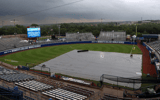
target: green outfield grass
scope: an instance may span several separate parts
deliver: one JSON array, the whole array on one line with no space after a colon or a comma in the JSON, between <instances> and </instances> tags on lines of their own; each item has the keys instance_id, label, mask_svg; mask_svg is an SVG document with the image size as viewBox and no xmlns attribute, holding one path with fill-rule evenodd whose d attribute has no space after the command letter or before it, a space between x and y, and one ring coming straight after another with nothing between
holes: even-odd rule
<instances>
[{"instance_id":1,"label":"green outfield grass","mask_svg":"<svg viewBox=\"0 0 160 100\"><path fill-rule=\"evenodd\" d=\"M46 47L35 49L24 51L8 55L1 57L0 56L0 61L13 65L26 65L26 63L31 63L36 65L49 60L75 49L80 50L89 50L96 51L111 52L128 53L130 53L131 49L132 49L133 45L116 44L72 44L70 45L62 45L56 46ZM135 44L135 48L137 48L131 53L136 54L142 54L141 50ZM12 61L19 61L17 62L10 62Z\"/></svg>"}]
</instances>

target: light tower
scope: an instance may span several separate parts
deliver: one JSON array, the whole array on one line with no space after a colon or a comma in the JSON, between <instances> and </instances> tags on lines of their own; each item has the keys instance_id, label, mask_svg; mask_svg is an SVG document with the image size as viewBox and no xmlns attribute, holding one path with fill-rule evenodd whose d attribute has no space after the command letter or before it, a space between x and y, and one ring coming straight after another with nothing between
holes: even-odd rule
<instances>
[{"instance_id":1,"label":"light tower","mask_svg":"<svg viewBox=\"0 0 160 100\"><path fill-rule=\"evenodd\" d=\"M60 26L62 25L57 25L59 29L59 37L60 35Z\"/></svg>"},{"instance_id":2,"label":"light tower","mask_svg":"<svg viewBox=\"0 0 160 100\"><path fill-rule=\"evenodd\" d=\"M4 20L3 22L2 20L2 28L3 26Z\"/></svg>"},{"instance_id":3,"label":"light tower","mask_svg":"<svg viewBox=\"0 0 160 100\"><path fill-rule=\"evenodd\" d=\"M17 22L15 19L12 21L9 22L14 22L14 33L15 31L15 22ZM15 32L14 34L16 34Z\"/></svg>"},{"instance_id":4,"label":"light tower","mask_svg":"<svg viewBox=\"0 0 160 100\"><path fill-rule=\"evenodd\" d=\"M102 30L102 20L105 18L101 18L101 32Z\"/></svg>"}]
</instances>

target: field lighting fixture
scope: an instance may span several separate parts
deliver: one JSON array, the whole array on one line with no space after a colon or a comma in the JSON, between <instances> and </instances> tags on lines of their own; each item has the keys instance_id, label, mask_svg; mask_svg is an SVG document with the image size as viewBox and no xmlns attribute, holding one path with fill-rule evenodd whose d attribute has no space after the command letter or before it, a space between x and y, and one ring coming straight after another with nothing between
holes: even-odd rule
<instances>
[{"instance_id":1,"label":"field lighting fixture","mask_svg":"<svg viewBox=\"0 0 160 100\"><path fill-rule=\"evenodd\" d=\"M136 37L137 35L137 25L135 23L136 27Z\"/></svg>"},{"instance_id":2,"label":"field lighting fixture","mask_svg":"<svg viewBox=\"0 0 160 100\"><path fill-rule=\"evenodd\" d=\"M9 22L14 22L14 33L16 36L15 29L15 22L17 22L15 19Z\"/></svg>"},{"instance_id":3,"label":"field lighting fixture","mask_svg":"<svg viewBox=\"0 0 160 100\"><path fill-rule=\"evenodd\" d=\"M62 25L57 25L59 29L59 37L60 35L60 26Z\"/></svg>"}]
</instances>

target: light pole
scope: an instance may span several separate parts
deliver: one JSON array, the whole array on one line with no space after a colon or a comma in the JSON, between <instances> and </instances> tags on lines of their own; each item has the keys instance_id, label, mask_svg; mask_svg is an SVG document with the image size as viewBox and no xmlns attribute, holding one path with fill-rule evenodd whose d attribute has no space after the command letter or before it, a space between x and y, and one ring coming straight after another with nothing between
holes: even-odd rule
<instances>
[{"instance_id":1,"label":"light pole","mask_svg":"<svg viewBox=\"0 0 160 100\"><path fill-rule=\"evenodd\" d=\"M14 33L15 31L15 24L16 20L15 19L12 21L9 22L14 22ZM16 34L15 32L14 34Z\"/></svg>"},{"instance_id":2,"label":"light pole","mask_svg":"<svg viewBox=\"0 0 160 100\"><path fill-rule=\"evenodd\" d=\"M57 25L59 29L59 37L60 35L60 26L62 25Z\"/></svg>"},{"instance_id":3,"label":"light pole","mask_svg":"<svg viewBox=\"0 0 160 100\"><path fill-rule=\"evenodd\" d=\"M136 27L136 38L137 36L137 25L135 23Z\"/></svg>"},{"instance_id":4,"label":"light pole","mask_svg":"<svg viewBox=\"0 0 160 100\"><path fill-rule=\"evenodd\" d=\"M3 22L2 20L2 28L3 26L4 20Z\"/></svg>"}]
</instances>

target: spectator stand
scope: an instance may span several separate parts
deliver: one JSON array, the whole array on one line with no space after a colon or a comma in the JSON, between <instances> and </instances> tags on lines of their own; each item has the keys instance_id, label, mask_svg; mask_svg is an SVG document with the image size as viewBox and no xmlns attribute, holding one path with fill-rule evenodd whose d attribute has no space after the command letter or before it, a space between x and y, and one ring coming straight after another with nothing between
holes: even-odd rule
<instances>
[{"instance_id":1,"label":"spectator stand","mask_svg":"<svg viewBox=\"0 0 160 100\"><path fill-rule=\"evenodd\" d=\"M154 51L155 54L158 59L160 60L160 47L159 49L160 45L160 41L153 41L155 42L146 43L148 44L144 43L143 42L144 47L145 45L147 49L153 51Z\"/></svg>"},{"instance_id":2,"label":"spectator stand","mask_svg":"<svg viewBox=\"0 0 160 100\"><path fill-rule=\"evenodd\" d=\"M160 79L159 76L160 78L160 62L158 61L159 62L155 62L155 67L158 79Z\"/></svg>"},{"instance_id":3,"label":"spectator stand","mask_svg":"<svg viewBox=\"0 0 160 100\"><path fill-rule=\"evenodd\" d=\"M36 81L32 80L33 81L26 81L20 82L16 82L15 85L19 85L20 86L31 90L36 92L41 91L42 91L54 88L53 86L49 85Z\"/></svg>"},{"instance_id":4,"label":"spectator stand","mask_svg":"<svg viewBox=\"0 0 160 100\"><path fill-rule=\"evenodd\" d=\"M49 97L44 96L46 97L42 96L42 93L41 92L37 93L38 92L31 91L26 88L24 88L20 86L19 85L19 90L23 91L23 99L26 100L49 100Z\"/></svg>"},{"instance_id":5,"label":"spectator stand","mask_svg":"<svg viewBox=\"0 0 160 100\"><path fill-rule=\"evenodd\" d=\"M16 74L20 72L16 71L4 68L5 67L0 66L0 75L7 74Z\"/></svg>"},{"instance_id":6,"label":"spectator stand","mask_svg":"<svg viewBox=\"0 0 160 100\"><path fill-rule=\"evenodd\" d=\"M18 87L14 87L14 88L9 87L5 88L4 86L0 86L0 98L4 98L2 100L6 99L7 100L5 97L6 97L13 100L23 100L23 92L19 90L18 91Z\"/></svg>"},{"instance_id":7,"label":"spectator stand","mask_svg":"<svg viewBox=\"0 0 160 100\"><path fill-rule=\"evenodd\" d=\"M87 96L82 95L72 92L62 89L58 88L58 89L51 90L43 92L41 93L43 94L51 97L59 100L83 100L87 99Z\"/></svg>"},{"instance_id":8,"label":"spectator stand","mask_svg":"<svg viewBox=\"0 0 160 100\"><path fill-rule=\"evenodd\" d=\"M151 51L150 49L149 54L151 62L151 64L155 64L155 62L159 62L159 61L154 52L155 51Z\"/></svg>"},{"instance_id":9,"label":"spectator stand","mask_svg":"<svg viewBox=\"0 0 160 100\"><path fill-rule=\"evenodd\" d=\"M5 68L0 66L0 79L2 79L9 82L13 82L27 80L32 80L36 78L33 76L21 73L20 73L17 71L12 70L8 69Z\"/></svg>"},{"instance_id":10,"label":"spectator stand","mask_svg":"<svg viewBox=\"0 0 160 100\"><path fill-rule=\"evenodd\" d=\"M36 78L33 76L21 73L18 74L12 74L0 75L0 78L6 81L10 82L14 82L28 80L32 80Z\"/></svg>"}]
</instances>

